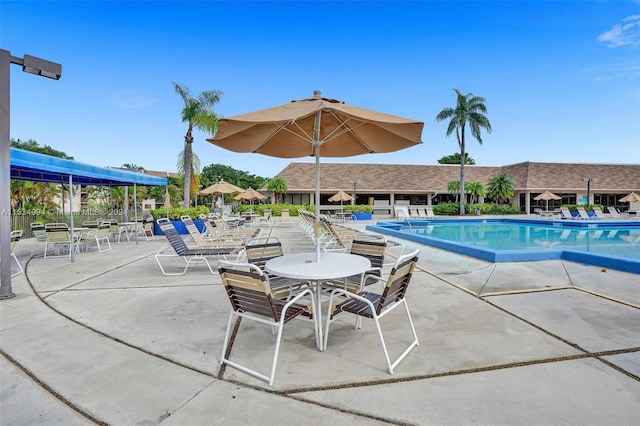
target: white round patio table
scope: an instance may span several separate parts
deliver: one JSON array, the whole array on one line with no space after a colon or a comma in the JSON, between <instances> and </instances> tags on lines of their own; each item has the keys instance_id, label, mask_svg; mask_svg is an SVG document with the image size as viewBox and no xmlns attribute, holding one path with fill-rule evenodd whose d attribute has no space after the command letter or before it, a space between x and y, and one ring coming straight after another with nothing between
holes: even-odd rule
<instances>
[{"instance_id":1,"label":"white round patio table","mask_svg":"<svg viewBox=\"0 0 640 426\"><path fill-rule=\"evenodd\" d=\"M315 292L316 305L313 316L316 320L318 329L317 344L319 350L323 351L322 343L321 298L321 282L326 280L343 278L364 273L371 268L371 262L365 257L353 254L343 253L320 253L320 261L316 263L316 252L308 252L281 256L268 260L265 265L265 270L271 274L294 279L316 281Z\"/></svg>"}]
</instances>

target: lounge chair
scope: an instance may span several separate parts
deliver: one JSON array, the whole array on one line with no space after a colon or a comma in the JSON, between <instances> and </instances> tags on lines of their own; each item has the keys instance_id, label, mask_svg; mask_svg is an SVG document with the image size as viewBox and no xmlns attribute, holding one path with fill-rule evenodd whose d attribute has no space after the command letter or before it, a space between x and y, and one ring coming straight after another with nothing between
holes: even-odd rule
<instances>
[{"instance_id":1,"label":"lounge chair","mask_svg":"<svg viewBox=\"0 0 640 426\"><path fill-rule=\"evenodd\" d=\"M604 213L600 208L601 207L593 206L592 208L595 215L597 219L604 220L602 219L607 219L607 218Z\"/></svg>"},{"instance_id":2,"label":"lounge chair","mask_svg":"<svg viewBox=\"0 0 640 426\"><path fill-rule=\"evenodd\" d=\"M622 213L617 210L617 208L610 206L609 205L608 210L614 219L618 219L629 218L629 215L626 213Z\"/></svg>"},{"instance_id":3,"label":"lounge chair","mask_svg":"<svg viewBox=\"0 0 640 426\"><path fill-rule=\"evenodd\" d=\"M215 238L235 236L235 237L248 238L256 238L260 236L263 228L254 228L232 227L229 222L223 219L219 218L211 218L215 227L214 233L209 232L210 237ZM212 228L206 228L209 229L214 229Z\"/></svg>"},{"instance_id":4,"label":"lounge chair","mask_svg":"<svg viewBox=\"0 0 640 426\"><path fill-rule=\"evenodd\" d=\"M320 238L321 249L326 252L330 251L334 252L339 251L346 252L350 250L352 241L357 232L350 228L332 223L326 215L320 215L320 223L322 231Z\"/></svg>"},{"instance_id":5,"label":"lounge chair","mask_svg":"<svg viewBox=\"0 0 640 426\"><path fill-rule=\"evenodd\" d=\"M374 320L385 358L389 373L393 375L393 370L406 356L414 347L419 345L417 336L406 300L405 295L418 259L419 249L399 258L386 281L382 294L365 291L355 294L342 289L333 289L328 304L327 322L324 337L324 350L327 346L330 325L340 313L348 313L356 315L356 329L360 328L361 324L360 320L362 317ZM379 321L398 306L404 306L413 338L410 344L395 360L391 361ZM346 297L346 301L334 305L334 299ZM381 277L367 276L380 281Z\"/></svg>"},{"instance_id":6,"label":"lounge chair","mask_svg":"<svg viewBox=\"0 0 640 426\"><path fill-rule=\"evenodd\" d=\"M304 290L288 301L281 300L274 296L271 291L268 277L256 265L248 264L237 265L221 262L219 273L231 304L231 308L228 319L220 363L228 365L267 382L270 386L273 385L284 325L293 319L301 316L312 317L311 308L315 303L313 293L309 288ZM228 348L234 326L233 321L235 317L253 321L270 326L276 336L275 350L269 374L267 375L233 361L229 359L233 350ZM259 356L264 349L260 346L252 351L250 355ZM314 330L317 337L318 333L316 322L314 321ZM306 297L310 297L310 303L300 300ZM244 320L237 330L243 331ZM257 329L249 325L247 331ZM237 334L234 339L238 339Z\"/></svg>"},{"instance_id":7,"label":"lounge chair","mask_svg":"<svg viewBox=\"0 0 640 426\"><path fill-rule=\"evenodd\" d=\"M214 258L218 260L222 257L230 257L236 259L241 258L244 254L244 246L240 245L235 245L205 248L189 248L175 228L171 221L165 218L160 218L157 222L161 230L163 231L175 253L165 253L166 249L162 249L156 253L155 259L163 274L166 275L184 275L189 267L196 266L201 263L205 263L212 274L217 273L212 268L207 258ZM183 267L178 263L178 259L184 260L184 268L182 272L172 273L168 273L164 268L160 260L166 257L174 258L178 266Z\"/></svg>"},{"instance_id":8,"label":"lounge chair","mask_svg":"<svg viewBox=\"0 0 640 426\"><path fill-rule=\"evenodd\" d=\"M435 217L435 215L433 211L433 207L429 206L430 207L425 207L425 210L424 208L427 217Z\"/></svg>"},{"instance_id":9,"label":"lounge chair","mask_svg":"<svg viewBox=\"0 0 640 426\"><path fill-rule=\"evenodd\" d=\"M236 240L238 245L243 244L246 239L235 236L232 238L226 238L216 235L211 236L209 232L207 232L207 236L200 232L191 218L185 215L186 216L181 216L181 220L185 226L196 246L201 248L218 247L225 242L231 240ZM206 225L204 230L207 230Z\"/></svg>"},{"instance_id":10,"label":"lounge chair","mask_svg":"<svg viewBox=\"0 0 640 426\"><path fill-rule=\"evenodd\" d=\"M561 207L561 219L574 219L571 212L570 211L567 207Z\"/></svg>"},{"instance_id":11,"label":"lounge chair","mask_svg":"<svg viewBox=\"0 0 640 426\"><path fill-rule=\"evenodd\" d=\"M394 206L394 210L396 217L400 220L410 220L412 217L407 206Z\"/></svg>"},{"instance_id":12,"label":"lounge chair","mask_svg":"<svg viewBox=\"0 0 640 426\"><path fill-rule=\"evenodd\" d=\"M582 220L590 220L592 219L583 207L578 206L577 208L578 214L578 218Z\"/></svg>"}]
</instances>

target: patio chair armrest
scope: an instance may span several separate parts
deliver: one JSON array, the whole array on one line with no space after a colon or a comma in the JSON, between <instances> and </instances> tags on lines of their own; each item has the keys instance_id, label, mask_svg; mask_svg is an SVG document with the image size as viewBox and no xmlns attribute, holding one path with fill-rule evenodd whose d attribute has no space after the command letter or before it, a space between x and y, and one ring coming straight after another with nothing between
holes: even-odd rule
<instances>
[{"instance_id":1,"label":"patio chair armrest","mask_svg":"<svg viewBox=\"0 0 640 426\"><path fill-rule=\"evenodd\" d=\"M359 295L340 288L337 288L331 291L331 295L329 300L327 314L327 318L331 318L332 311L336 306L333 301L334 297L341 295L349 299L355 299L363 302L367 304L372 311L375 312L375 307L372 302L368 299Z\"/></svg>"},{"instance_id":2,"label":"patio chair armrest","mask_svg":"<svg viewBox=\"0 0 640 426\"><path fill-rule=\"evenodd\" d=\"M283 308L282 312L285 313L289 307L305 296L309 294L311 301L311 306L315 306L315 299L313 293L311 289L305 289L299 293L294 297L287 302Z\"/></svg>"},{"instance_id":3,"label":"patio chair armrest","mask_svg":"<svg viewBox=\"0 0 640 426\"><path fill-rule=\"evenodd\" d=\"M382 275L382 269L380 268L373 268L369 270L366 272L370 272L373 270L379 270L380 272L380 276L372 274L366 273L362 276L361 283L361 287L363 287L366 282L370 279L375 282L376 281L384 281L384 279Z\"/></svg>"}]
</instances>

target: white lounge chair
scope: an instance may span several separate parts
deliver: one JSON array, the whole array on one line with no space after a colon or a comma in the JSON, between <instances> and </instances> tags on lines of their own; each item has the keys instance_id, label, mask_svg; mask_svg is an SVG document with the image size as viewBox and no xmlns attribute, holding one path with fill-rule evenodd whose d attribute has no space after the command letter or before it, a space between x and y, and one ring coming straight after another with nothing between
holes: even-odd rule
<instances>
[{"instance_id":1,"label":"white lounge chair","mask_svg":"<svg viewBox=\"0 0 640 426\"><path fill-rule=\"evenodd\" d=\"M626 213L622 213L617 210L617 208L610 206L608 207L607 207L610 213L614 219L620 219L627 218L630 216Z\"/></svg>"},{"instance_id":2,"label":"white lounge chair","mask_svg":"<svg viewBox=\"0 0 640 426\"><path fill-rule=\"evenodd\" d=\"M583 207L577 207L578 214L578 218L582 220L591 220L591 218Z\"/></svg>"},{"instance_id":3,"label":"white lounge chair","mask_svg":"<svg viewBox=\"0 0 640 426\"><path fill-rule=\"evenodd\" d=\"M600 208L601 207L593 206L592 208L595 215L597 219L605 219L607 218L604 213Z\"/></svg>"},{"instance_id":4,"label":"white lounge chair","mask_svg":"<svg viewBox=\"0 0 640 426\"><path fill-rule=\"evenodd\" d=\"M574 219L570 211L567 207L561 207L561 219Z\"/></svg>"}]
</instances>

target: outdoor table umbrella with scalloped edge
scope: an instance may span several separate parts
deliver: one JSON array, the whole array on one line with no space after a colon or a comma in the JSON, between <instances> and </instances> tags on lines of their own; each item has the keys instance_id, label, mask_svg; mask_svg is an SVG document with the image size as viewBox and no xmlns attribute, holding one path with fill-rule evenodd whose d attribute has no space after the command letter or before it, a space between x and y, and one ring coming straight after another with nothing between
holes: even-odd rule
<instances>
[{"instance_id":1,"label":"outdoor table umbrella with scalloped edge","mask_svg":"<svg viewBox=\"0 0 640 426\"><path fill-rule=\"evenodd\" d=\"M640 200L640 195L635 193L636 192L631 192L631 193L620 199L618 200L621 202L639 202Z\"/></svg>"},{"instance_id":2,"label":"outdoor table umbrella with scalloped edge","mask_svg":"<svg viewBox=\"0 0 640 426\"><path fill-rule=\"evenodd\" d=\"M425 123L345 104L341 101L322 97L320 91L315 91L313 97L262 110L220 119L216 136L206 139L211 143L234 152L260 153L264 155L282 158L292 158L308 156L315 157L316 171L315 194L316 216L315 232L318 237L321 230L319 222L320 210L320 176L319 157L345 157L363 154L395 152L421 143L421 134ZM320 246L316 239L316 261L320 260Z\"/></svg>"},{"instance_id":3,"label":"outdoor table umbrella with scalloped edge","mask_svg":"<svg viewBox=\"0 0 640 426\"><path fill-rule=\"evenodd\" d=\"M251 202L251 206L252 208L252 203L255 200L261 200L267 198L266 196L257 191L250 187L249 188L245 190L241 193L235 196L234 199L238 201L244 200L249 201Z\"/></svg>"},{"instance_id":4,"label":"outdoor table umbrella with scalloped edge","mask_svg":"<svg viewBox=\"0 0 640 426\"><path fill-rule=\"evenodd\" d=\"M245 191L244 189L220 179L215 183L197 193L200 195L206 195L223 196L224 194L228 194L241 193Z\"/></svg>"},{"instance_id":5,"label":"outdoor table umbrella with scalloped edge","mask_svg":"<svg viewBox=\"0 0 640 426\"><path fill-rule=\"evenodd\" d=\"M633 207L633 203L640 202L640 194L634 193L636 192L631 192L624 197L618 200L621 202L629 202L629 212L633 211L630 209L635 208L636 212L636 216L638 214L637 211L637 207Z\"/></svg>"},{"instance_id":6,"label":"outdoor table umbrella with scalloped edge","mask_svg":"<svg viewBox=\"0 0 640 426\"><path fill-rule=\"evenodd\" d=\"M545 200L546 202L546 209L548 212L548 201L551 200L558 200L562 199L562 197L550 192L550 191L546 190L545 192L533 198L537 201L541 200Z\"/></svg>"},{"instance_id":7,"label":"outdoor table umbrella with scalloped edge","mask_svg":"<svg viewBox=\"0 0 640 426\"><path fill-rule=\"evenodd\" d=\"M354 198L350 195L341 190L328 199L329 202L340 202L341 210L341 214L343 211L343 201L350 201Z\"/></svg>"}]
</instances>

